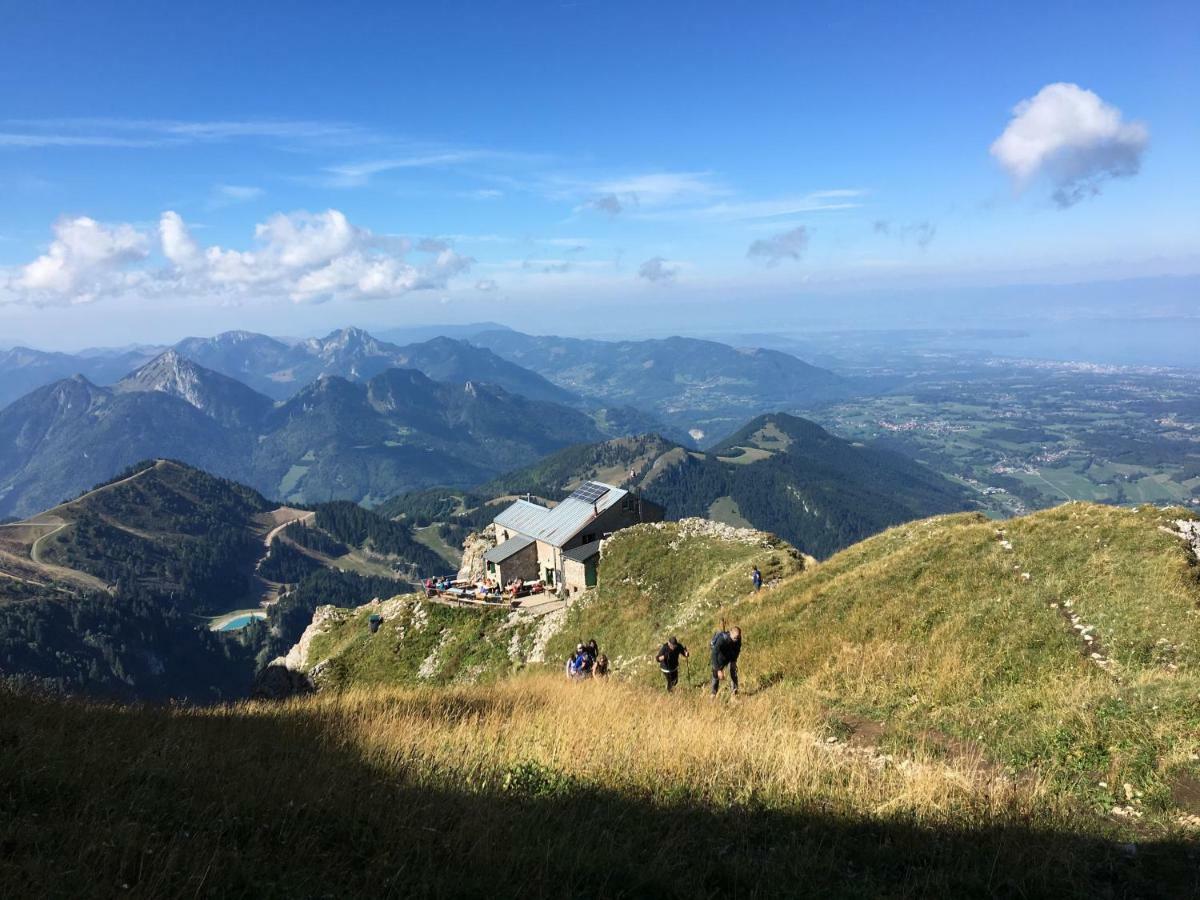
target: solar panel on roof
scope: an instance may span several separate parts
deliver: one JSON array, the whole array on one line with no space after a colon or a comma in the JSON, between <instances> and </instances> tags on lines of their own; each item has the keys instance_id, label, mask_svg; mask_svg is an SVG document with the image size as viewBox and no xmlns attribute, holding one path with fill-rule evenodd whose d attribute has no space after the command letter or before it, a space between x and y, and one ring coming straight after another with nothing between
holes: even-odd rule
<instances>
[{"instance_id":1,"label":"solar panel on roof","mask_svg":"<svg viewBox=\"0 0 1200 900\"><path fill-rule=\"evenodd\" d=\"M590 504L596 501L610 490L609 486L593 482L587 482L570 495L569 499L579 500Z\"/></svg>"}]
</instances>

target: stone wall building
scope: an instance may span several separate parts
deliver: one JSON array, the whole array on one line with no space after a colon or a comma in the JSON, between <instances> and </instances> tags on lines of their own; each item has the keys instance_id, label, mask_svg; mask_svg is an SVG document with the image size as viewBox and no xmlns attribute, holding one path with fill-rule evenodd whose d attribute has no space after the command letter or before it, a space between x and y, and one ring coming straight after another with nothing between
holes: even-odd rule
<instances>
[{"instance_id":1,"label":"stone wall building","mask_svg":"<svg viewBox=\"0 0 1200 900\"><path fill-rule=\"evenodd\" d=\"M599 482L586 482L566 499L551 508L524 499L515 501L493 520L499 544L485 555L488 574L504 585L519 576L524 581L541 579L547 587L569 597L596 583L600 542L616 531L639 523L662 521L664 512L663 508L623 489Z\"/></svg>"}]
</instances>

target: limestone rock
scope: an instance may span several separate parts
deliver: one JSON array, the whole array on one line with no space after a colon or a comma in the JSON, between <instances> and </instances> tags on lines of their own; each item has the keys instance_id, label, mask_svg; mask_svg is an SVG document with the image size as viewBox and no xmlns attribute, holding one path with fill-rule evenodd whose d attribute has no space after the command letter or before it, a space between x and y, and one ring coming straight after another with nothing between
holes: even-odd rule
<instances>
[{"instance_id":1,"label":"limestone rock","mask_svg":"<svg viewBox=\"0 0 1200 900\"><path fill-rule=\"evenodd\" d=\"M478 581L484 577L486 570L484 554L497 545L496 529L494 523L477 532L471 534L463 541L463 555L462 562L458 575L459 579L471 581Z\"/></svg>"}]
</instances>

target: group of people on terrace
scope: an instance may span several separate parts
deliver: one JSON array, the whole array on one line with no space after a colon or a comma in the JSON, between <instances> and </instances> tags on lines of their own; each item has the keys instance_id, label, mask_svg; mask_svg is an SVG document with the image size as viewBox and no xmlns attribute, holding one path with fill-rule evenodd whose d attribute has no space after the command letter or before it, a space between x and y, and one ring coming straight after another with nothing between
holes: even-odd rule
<instances>
[{"instance_id":1,"label":"group of people on terrace","mask_svg":"<svg viewBox=\"0 0 1200 900\"><path fill-rule=\"evenodd\" d=\"M501 586L496 580L485 576L476 580L462 579L452 576L426 577L423 586L427 597L445 597L458 600L472 599L483 602L500 602L505 599L514 600L521 597L544 593L546 589L545 583L541 581L526 582L516 579Z\"/></svg>"}]
</instances>

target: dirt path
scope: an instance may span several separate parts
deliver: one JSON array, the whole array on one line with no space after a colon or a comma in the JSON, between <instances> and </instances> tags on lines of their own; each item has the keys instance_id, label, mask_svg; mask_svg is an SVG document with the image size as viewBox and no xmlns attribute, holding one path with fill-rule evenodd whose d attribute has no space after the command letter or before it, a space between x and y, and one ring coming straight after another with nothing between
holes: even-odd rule
<instances>
[{"instance_id":1,"label":"dirt path","mask_svg":"<svg viewBox=\"0 0 1200 900\"><path fill-rule=\"evenodd\" d=\"M279 524L269 530L264 538L264 546L269 549L271 543L274 538L287 527L298 522L302 522L307 523L315 520L315 512L309 511L298 511L300 514L293 518Z\"/></svg>"},{"instance_id":2,"label":"dirt path","mask_svg":"<svg viewBox=\"0 0 1200 900\"><path fill-rule=\"evenodd\" d=\"M53 529L37 538L30 547L30 559L35 563L39 565L51 565L44 562L41 558L42 543L68 527L69 523L63 522Z\"/></svg>"}]
</instances>

